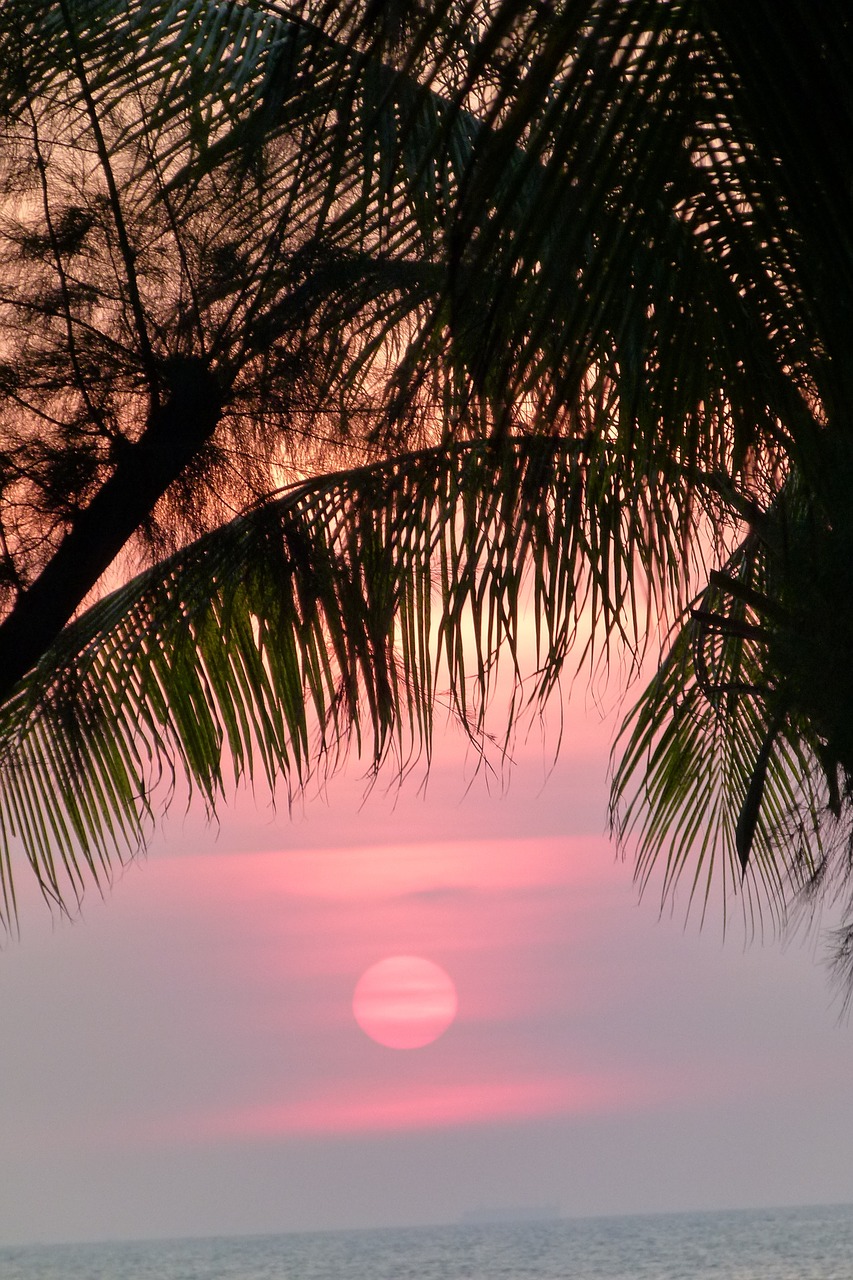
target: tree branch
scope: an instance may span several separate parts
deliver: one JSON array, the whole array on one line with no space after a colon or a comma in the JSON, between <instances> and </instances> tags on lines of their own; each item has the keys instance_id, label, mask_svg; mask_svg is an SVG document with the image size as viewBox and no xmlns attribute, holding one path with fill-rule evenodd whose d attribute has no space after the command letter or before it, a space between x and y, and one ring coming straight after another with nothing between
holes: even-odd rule
<instances>
[{"instance_id":1,"label":"tree branch","mask_svg":"<svg viewBox=\"0 0 853 1280\"><path fill-rule=\"evenodd\" d=\"M125 446L113 473L76 520L39 576L19 597L13 609L0 626L0 705L59 634L91 589L164 494L212 434L220 418L223 399L215 378L197 357L172 361L164 373L170 393L165 403L152 410L147 427L136 443Z\"/></svg>"}]
</instances>

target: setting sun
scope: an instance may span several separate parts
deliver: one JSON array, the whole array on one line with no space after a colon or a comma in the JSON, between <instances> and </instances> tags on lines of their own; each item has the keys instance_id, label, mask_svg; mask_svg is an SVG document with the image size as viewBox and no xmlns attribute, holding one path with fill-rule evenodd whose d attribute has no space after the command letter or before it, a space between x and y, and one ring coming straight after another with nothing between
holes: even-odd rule
<instances>
[{"instance_id":1,"label":"setting sun","mask_svg":"<svg viewBox=\"0 0 853 1280\"><path fill-rule=\"evenodd\" d=\"M356 1021L365 1033L379 1044L396 1049L414 1049L430 1044L443 1034L455 1018L458 1006L455 986L446 971L433 962L417 956L393 956L376 963L364 972L356 986L353 998L353 1011Z\"/></svg>"}]
</instances>

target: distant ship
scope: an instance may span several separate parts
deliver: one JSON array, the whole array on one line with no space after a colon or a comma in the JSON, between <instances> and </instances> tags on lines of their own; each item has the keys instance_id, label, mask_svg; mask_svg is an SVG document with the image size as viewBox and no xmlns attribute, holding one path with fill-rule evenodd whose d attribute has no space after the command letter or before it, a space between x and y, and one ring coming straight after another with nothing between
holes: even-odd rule
<instances>
[{"instance_id":1,"label":"distant ship","mask_svg":"<svg viewBox=\"0 0 853 1280\"><path fill-rule=\"evenodd\" d=\"M461 1224L469 1225L550 1221L560 1219L561 1215L559 1206L552 1204L542 1205L480 1207L463 1213L459 1220Z\"/></svg>"}]
</instances>

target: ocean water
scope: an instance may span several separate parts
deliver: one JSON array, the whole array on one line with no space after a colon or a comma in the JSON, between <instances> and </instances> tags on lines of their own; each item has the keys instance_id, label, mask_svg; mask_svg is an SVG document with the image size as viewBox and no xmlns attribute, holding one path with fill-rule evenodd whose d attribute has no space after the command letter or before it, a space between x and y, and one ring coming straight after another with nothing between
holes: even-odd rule
<instances>
[{"instance_id":1,"label":"ocean water","mask_svg":"<svg viewBox=\"0 0 853 1280\"><path fill-rule=\"evenodd\" d=\"M853 1276L853 1206L839 1206L532 1222L108 1244L0 1248L0 1280L851 1280Z\"/></svg>"}]
</instances>

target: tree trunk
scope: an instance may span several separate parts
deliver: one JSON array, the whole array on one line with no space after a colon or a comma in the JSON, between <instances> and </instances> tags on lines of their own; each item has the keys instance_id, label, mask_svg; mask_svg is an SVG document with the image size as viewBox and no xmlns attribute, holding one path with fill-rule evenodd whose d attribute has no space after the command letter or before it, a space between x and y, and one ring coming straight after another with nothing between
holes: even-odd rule
<instances>
[{"instance_id":1,"label":"tree trunk","mask_svg":"<svg viewBox=\"0 0 853 1280\"><path fill-rule=\"evenodd\" d=\"M114 471L85 510L81 512L36 580L20 595L8 617L0 624L0 705L8 698L16 684L42 657L123 547L152 511L156 503L210 437L221 416L221 394L214 378L197 358L178 361L169 370L167 401L152 412L147 427L137 442L127 446Z\"/></svg>"}]
</instances>

